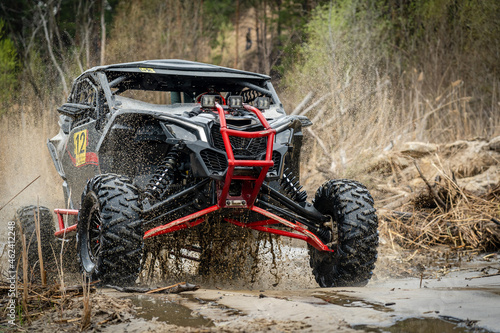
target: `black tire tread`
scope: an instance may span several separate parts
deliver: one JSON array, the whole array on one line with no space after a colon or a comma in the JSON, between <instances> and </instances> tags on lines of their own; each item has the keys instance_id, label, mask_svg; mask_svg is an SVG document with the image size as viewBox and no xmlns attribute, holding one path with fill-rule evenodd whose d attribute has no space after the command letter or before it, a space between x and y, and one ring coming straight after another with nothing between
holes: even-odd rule
<instances>
[{"instance_id":1,"label":"black tire tread","mask_svg":"<svg viewBox=\"0 0 500 333\"><path fill-rule=\"evenodd\" d=\"M338 243L333 253L319 251L309 245L310 265L316 280L322 287L365 286L371 277L377 257L378 235L378 219L373 206L374 202L368 190L361 183L351 180L340 179L327 181L317 190L314 205L321 213L332 216L333 220L337 222L338 232Z\"/></svg>"},{"instance_id":2,"label":"black tire tread","mask_svg":"<svg viewBox=\"0 0 500 333\"><path fill-rule=\"evenodd\" d=\"M87 195L92 192L97 196L101 206L102 234L101 242L101 252L93 272L87 272L93 281L100 280L102 284L109 283L120 285L125 285L134 283L141 269L141 262L143 250L143 231L142 222L139 215L140 210L137 206L138 198L138 191L127 177L113 174L104 174L95 177L89 181L82 195L82 202ZM81 260L80 242L78 246L79 260Z\"/></svg>"},{"instance_id":3,"label":"black tire tread","mask_svg":"<svg viewBox=\"0 0 500 333\"><path fill-rule=\"evenodd\" d=\"M47 276L49 279L57 276L54 253L58 254L58 250L54 235L55 229L52 213L48 208L42 206L30 205L19 208L16 213L14 219L16 223L16 263L19 262L19 269L22 273L22 259L22 250L21 231L18 225L21 225L23 234L25 235L26 241L28 260L28 265L32 268L35 264L39 262L38 245L38 240L36 235L35 216L39 210L40 236L42 253L42 257L44 262L44 268L47 272ZM37 265L37 269L33 270L34 279L40 281L39 267Z\"/></svg>"}]
</instances>

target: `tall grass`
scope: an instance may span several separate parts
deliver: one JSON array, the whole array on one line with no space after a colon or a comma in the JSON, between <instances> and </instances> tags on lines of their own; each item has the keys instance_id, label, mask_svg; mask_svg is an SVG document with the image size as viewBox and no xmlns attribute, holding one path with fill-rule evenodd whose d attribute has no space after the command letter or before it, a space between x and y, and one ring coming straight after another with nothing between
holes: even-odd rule
<instances>
[{"instance_id":1,"label":"tall grass","mask_svg":"<svg viewBox=\"0 0 500 333\"><path fill-rule=\"evenodd\" d=\"M386 43L390 39L379 18L357 12L356 1L347 1L319 9L309 24L308 43L301 48L299 61L286 73L282 82L284 93L281 99L290 113L309 92L315 94L309 105L321 100L313 109L307 106L295 113L306 115L316 123L309 129L311 149L307 149L306 166L311 175L320 170L338 177L355 175L363 172L363 167L368 158L407 141L443 142L480 137L488 138L500 134L500 93L498 89L500 78L491 74L487 83L480 74L453 67L456 62L438 39L429 37L429 43L425 49L415 50L415 54L405 58L390 49ZM476 86L481 80L488 88ZM452 54L455 59L464 57Z\"/></svg>"}]
</instances>

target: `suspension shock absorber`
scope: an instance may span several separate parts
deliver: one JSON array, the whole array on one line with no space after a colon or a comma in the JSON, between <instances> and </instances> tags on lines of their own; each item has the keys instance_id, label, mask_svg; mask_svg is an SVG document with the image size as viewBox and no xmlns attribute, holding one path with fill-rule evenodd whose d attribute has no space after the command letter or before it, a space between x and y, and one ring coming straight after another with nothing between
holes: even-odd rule
<instances>
[{"instance_id":1,"label":"suspension shock absorber","mask_svg":"<svg viewBox=\"0 0 500 333\"><path fill-rule=\"evenodd\" d=\"M283 191L293 200L297 202L304 202L307 198L307 191L301 191L302 187L299 181L295 175L294 177L292 170L287 169L284 170L283 177L280 181L281 186Z\"/></svg>"},{"instance_id":2,"label":"suspension shock absorber","mask_svg":"<svg viewBox=\"0 0 500 333\"><path fill-rule=\"evenodd\" d=\"M156 171L153 175L145 189L144 194L147 198L154 201L162 199L165 195L168 190L174 179L174 172L178 165L179 157L181 149L180 144L175 144L168 153L163 161L158 167Z\"/></svg>"},{"instance_id":3,"label":"suspension shock absorber","mask_svg":"<svg viewBox=\"0 0 500 333\"><path fill-rule=\"evenodd\" d=\"M326 244L330 243L332 240L332 231L326 228L322 228L318 227L314 229L309 230L311 231L316 235Z\"/></svg>"}]
</instances>

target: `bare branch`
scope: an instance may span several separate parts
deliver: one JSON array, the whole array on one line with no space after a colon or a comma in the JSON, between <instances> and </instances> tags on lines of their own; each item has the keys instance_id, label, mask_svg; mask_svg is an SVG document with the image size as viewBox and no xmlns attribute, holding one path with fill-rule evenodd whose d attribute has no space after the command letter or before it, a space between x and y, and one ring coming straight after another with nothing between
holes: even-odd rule
<instances>
[{"instance_id":1,"label":"bare branch","mask_svg":"<svg viewBox=\"0 0 500 333\"><path fill-rule=\"evenodd\" d=\"M313 109L319 105L327 98L333 94L331 93L327 93L320 98L314 103L300 113L301 116L306 115L309 111Z\"/></svg>"},{"instance_id":2,"label":"bare branch","mask_svg":"<svg viewBox=\"0 0 500 333\"><path fill-rule=\"evenodd\" d=\"M291 115L295 115L299 113L305 106L306 104L310 102L310 100L314 97L314 93L312 91L308 93L304 98L297 106L292 112Z\"/></svg>"},{"instance_id":3,"label":"bare branch","mask_svg":"<svg viewBox=\"0 0 500 333\"><path fill-rule=\"evenodd\" d=\"M49 54L53 63L60 75L61 81L63 88L63 90L66 96L69 94L68 85L67 85L64 73L58 63L55 57L53 52L46 21L43 13L40 6L36 7L38 8L44 29L45 37Z\"/></svg>"},{"instance_id":4,"label":"bare branch","mask_svg":"<svg viewBox=\"0 0 500 333\"><path fill-rule=\"evenodd\" d=\"M105 55L106 35L105 12L106 2L106 0L102 0L101 7L101 44L100 61L100 65L104 65L105 63Z\"/></svg>"},{"instance_id":5,"label":"bare branch","mask_svg":"<svg viewBox=\"0 0 500 333\"><path fill-rule=\"evenodd\" d=\"M446 208L446 205L438 195L434 189L430 184L426 178L425 178L416 161L417 160L413 160L413 162L420 176L423 180L427 186L431 194L439 205L440 207L445 208Z\"/></svg>"}]
</instances>

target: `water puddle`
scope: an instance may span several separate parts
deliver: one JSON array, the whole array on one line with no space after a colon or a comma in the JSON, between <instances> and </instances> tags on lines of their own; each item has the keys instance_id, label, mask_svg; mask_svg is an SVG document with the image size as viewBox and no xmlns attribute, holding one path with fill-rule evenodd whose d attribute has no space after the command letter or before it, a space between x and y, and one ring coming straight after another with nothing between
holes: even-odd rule
<instances>
[{"instance_id":1,"label":"water puddle","mask_svg":"<svg viewBox=\"0 0 500 333\"><path fill-rule=\"evenodd\" d=\"M220 310L226 315L230 317L235 316L243 316L244 312L240 310L228 307L217 302L213 300L208 300L199 298L192 295L187 294L182 296L186 297L185 298L190 300L193 302L197 302L200 304L206 305L209 307L214 308Z\"/></svg>"},{"instance_id":2,"label":"water puddle","mask_svg":"<svg viewBox=\"0 0 500 333\"><path fill-rule=\"evenodd\" d=\"M338 295L335 293L319 293L313 295L313 296L322 300L328 303L340 306L347 307L351 307L370 308L378 311L385 312L390 312L394 311L390 306L393 304L387 304L372 302L368 302L360 298L344 295Z\"/></svg>"},{"instance_id":3,"label":"water puddle","mask_svg":"<svg viewBox=\"0 0 500 333\"><path fill-rule=\"evenodd\" d=\"M154 297L142 295L128 297L136 308L138 317L148 320L152 320L154 318L158 318L155 320L175 325L186 327L199 327L203 326L208 327L213 327L214 325L212 321L203 317L198 315L194 315L190 309L177 303L164 298Z\"/></svg>"},{"instance_id":4,"label":"water puddle","mask_svg":"<svg viewBox=\"0 0 500 333\"><path fill-rule=\"evenodd\" d=\"M410 333L461 333L480 332L487 333L488 331L476 327L474 322L463 321L459 320L447 320L435 318L410 318L396 322L393 326L380 328L381 327L374 327L366 325L359 325L353 326L354 329L366 332L372 332L379 333L392 332L397 333L401 332Z\"/></svg>"}]
</instances>

